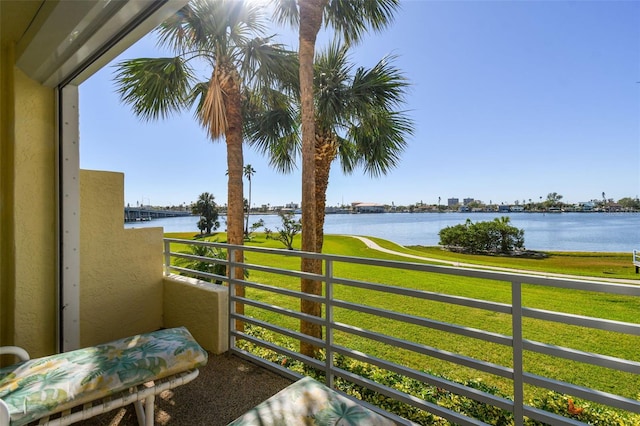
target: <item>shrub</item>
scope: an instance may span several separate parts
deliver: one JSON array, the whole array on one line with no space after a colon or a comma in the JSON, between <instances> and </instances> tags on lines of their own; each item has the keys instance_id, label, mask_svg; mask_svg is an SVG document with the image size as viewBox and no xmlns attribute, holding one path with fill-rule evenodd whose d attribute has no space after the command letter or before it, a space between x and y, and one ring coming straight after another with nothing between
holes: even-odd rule
<instances>
[{"instance_id":1,"label":"shrub","mask_svg":"<svg viewBox=\"0 0 640 426\"><path fill-rule=\"evenodd\" d=\"M280 212L279 215L281 219L283 228L276 228L279 234L274 238L282 242L288 250L293 250L293 240L295 236L301 231L302 227L301 220L294 220L294 213L290 212Z\"/></svg>"},{"instance_id":2,"label":"shrub","mask_svg":"<svg viewBox=\"0 0 640 426\"><path fill-rule=\"evenodd\" d=\"M510 254L515 251L519 251L524 249L524 230L519 229L510 225L510 219L506 217L497 218L492 221L474 223L468 218L465 223L447 227L440 230L439 235L440 239L439 244L451 250L460 251L471 253L506 254Z\"/></svg>"},{"instance_id":3,"label":"shrub","mask_svg":"<svg viewBox=\"0 0 640 426\"><path fill-rule=\"evenodd\" d=\"M336 354L334 360L334 366L387 386L492 425L506 426L514 424L513 414L500 408L471 399L399 374L342 355ZM528 405L591 425L606 426L640 426L640 415L617 411L581 400L573 399L569 396L549 391L544 397L529 401ZM365 401L420 425L451 425L448 421L425 411L391 398L342 378L336 378L334 383L337 389L360 400ZM310 368L301 362L271 350L240 339L237 344L241 348L264 359L278 364L300 374L309 376L324 383L324 372ZM245 332L260 339L275 343L292 351L296 351L293 341L283 337L277 338L275 334L259 327L247 326ZM461 382L426 370L427 374L470 387L495 396L511 399L509 395L502 393L498 388L488 385L480 380L472 380ZM544 424L527 418L524 425L531 426L544 426ZM320 361L324 360L324 352L320 352Z\"/></svg>"}]
</instances>

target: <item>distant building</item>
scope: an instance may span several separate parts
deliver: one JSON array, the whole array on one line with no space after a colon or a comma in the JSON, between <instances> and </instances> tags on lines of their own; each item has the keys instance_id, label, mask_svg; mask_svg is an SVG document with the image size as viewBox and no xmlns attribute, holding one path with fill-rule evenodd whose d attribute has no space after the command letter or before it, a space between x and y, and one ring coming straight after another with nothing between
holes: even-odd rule
<instances>
[{"instance_id":1,"label":"distant building","mask_svg":"<svg viewBox=\"0 0 640 426\"><path fill-rule=\"evenodd\" d=\"M502 212L502 213L506 212L510 212L510 206L508 205L501 205L499 206L498 207L498 212Z\"/></svg>"},{"instance_id":2,"label":"distant building","mask_svg":"<svg viewBox=\"0 0 640 426\"><path fill-rule=\"evenodd\" d=\"M367 203L357 202L352 204L352 211L355 213L384 213L385 209L384 205L380 204L372 203Z\"/></svg>"},{"instance_id":3,"label":"distant building","mask_svg":"<svg viewBox=\"0 0 640 426\"><path fill-rule=\"evenodd\" d=\"M580 202L578 205L577 211L590 212L594 210L595 208L596 207L594 202L590 201L588 202Z\"/></svg>"},{"instance_id":4,"label":"distant building","mask_svg":"<svg viewBox=\"0 0 640 426\"><path fill-rule=\"evenodd\" d=\"M466 206L475 201L473 198L464 198L463 201L463 205Z\"/></svg>"},{"instance_id":5,"label":"distant building","mask_svg":"<svg viewBox=\"0 0 640 426\"><path fill-rule=\"evenodd\" d=\"M459 199L457 198L449 198L447 201L448 208L449 207L455 207L459 205Z\"/></svg>"}]
</instances>

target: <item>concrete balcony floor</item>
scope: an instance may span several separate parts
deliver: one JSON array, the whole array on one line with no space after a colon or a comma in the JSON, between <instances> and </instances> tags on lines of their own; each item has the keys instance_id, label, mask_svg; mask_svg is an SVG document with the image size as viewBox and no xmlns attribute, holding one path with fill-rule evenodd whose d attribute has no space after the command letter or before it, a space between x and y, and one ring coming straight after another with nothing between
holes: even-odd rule
<instances>
[{"instance_id":1,"label":"concrete balcony floor","mask_svg":"<svg viewBox=\"0 0 640 426\"><path fill-rule=\"evenodd\" d=\"M209 354L208 365L200 369L200 375L192 382L163 393L156 398L155 424L162 426L224 426L248 410L292 383L292 381L244 359L229 354L215 355ZM75 424L81 426L138 426L134 407L130 405Z\"/></svg>"}]
</instances>

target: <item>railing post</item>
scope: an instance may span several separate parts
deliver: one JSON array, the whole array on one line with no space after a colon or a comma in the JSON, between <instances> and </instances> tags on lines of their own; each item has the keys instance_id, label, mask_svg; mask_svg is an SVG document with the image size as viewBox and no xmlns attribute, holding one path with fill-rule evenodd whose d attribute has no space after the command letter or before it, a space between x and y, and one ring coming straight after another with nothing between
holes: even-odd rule
<instances>
[{"instance_id":1,"label":"railing post","mask_svg":"<svg viewBox=\"0 0 640 426\"><path fill-rule=\"evenodd\" d=\"M166 239L164 239L164 275L167 276L170 274L170 263L171 259L170 242Z\"/></svg>"},{"instance_id":2,"label":"railing post","mask_svg":"<svg viewBox=\"0 0 640 426\"><path fill-rule=\"evenodd\" d=\"M513 357L513 376L514 398L514 426L522 426L524 423L524 391L523 368L523 340L522 317L522 286L520 282L512 282L512 335Z\"/></svg>"},{"instance_id":3,"label":"railing post","mask_svg":"<svg viewBox=\"0 0 640 426\"><path fill-rule=\"evenodd\" d=\"M228 309L229 315L229 328L228 332L229 340L229 350L235 350L235 343L236 339L234 333L236 332L235 323L233 316L236 312L235 295L235 280L232 266L235 262L235 251L228 248L228 255L229 263L227 268L228 284L228 301L229 305Z\"/></svg>"},{"instance_id":4,"label":"railing post","mask_svg":"<svg viewBox=\"0 0 640 426\"><path fill-rule=\"evenodd\" d=\"M333 345L333 282L333 263L331 259L325 259L325 322L326 326L325 333L325 352L326 374L325 382L328 387L333 388L334 382L334 377L333 370L334 366L332 345Z\"/></svg>"}]
</instances>

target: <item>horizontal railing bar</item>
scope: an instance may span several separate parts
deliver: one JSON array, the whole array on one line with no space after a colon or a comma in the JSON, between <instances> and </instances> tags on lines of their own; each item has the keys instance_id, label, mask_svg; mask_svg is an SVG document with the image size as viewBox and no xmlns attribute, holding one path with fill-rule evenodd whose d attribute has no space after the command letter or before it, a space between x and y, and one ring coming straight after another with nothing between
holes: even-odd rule
<instances>
[{"instance_id":1,"label":"horizontal railing bar","mask_svg":"<svg viewBox=\"0 0 640 426\"><path fill-rule=\"evenodd\" d=\"M232 318L270 330L277 333L282 334L295 339L307 342L319 347L324 348L326 347L326 342L325 340L314 337L269 323L245 315L235 314L231 314Z\"/></svg>"},{"instance_id":2,"label":"horizontal railing bar","mask_svg":"<svg viewBox=\"0 0 640 426\"><path fill-rule=\"evenodd\" d=\"M326 367L325 363L309 357L298 352L295 352L278 345L272 343L241 332L236 331L232 334L237 337L255 344L264 348L269 349L277 353L285 355L291 358L302 362L307 365L310 365L315 368L326 373Z\"/></svg>"},{"instance_id":3,"label":"horizontal railing bar","mask_svg":"<svg viewBox=\"0 0 640 426\"><path fill-rule=\"evenodd\" d=\"M302 313L285 308L257 301L242 297L232 296L234 297L230 297L230 301L240 302L252 306L298 319L303 320L317 324L326 325L326 321L324 318Z\"/></svg>"},{"instance_id":4,"label":"horizontal railing bar","mask_svg":"<svg viewBox=\"0 0 640 426\"><path fill-rule=\"evenodd\" d=\"M290 250L273 248L257 247L245 245L236 245L225 243L219 243L203 241L189 240L170 238L164 238L164 240L173 243L203 245L208 245L236 251L257 252L282 256L295 257L302 257L312 259L317 259L322 260L326 255L317 253L294 250Z\"/></svg>"},{"instance_id":5,"label":"horizontal railing bar","mask_svg":"<svg viewBox=\"0 0 640 426\"><path fill-rule=\"evenodd\" d=\"M524 414L531 419L536 420L542 422L546 424L557 426L588 426L588 424L572 419L539 409L525 405L524 408Z\"/></svg>"},{"instance_id":6,"label":"horizontal railing bar","mask_svg":"<svg viewBox=\"0 0 640 426\"><path fill-rule=\"evenodd\" d=\"M634 374L640 374L640 362L633 361L599 354L581 351L575 349L546 344L525 339L523 342L523 348L532 351L561 358L584 363L596 366L604 367Z\"/></svg>"},{"instance_id":7,"label":"horizontal railing bar","mask_svg":"<svg viewBox=\"0 0 640 426\"><path fill-rule=\"evenodd\" d=\"M244 281L236 280L235 283L246 287L275 293L283 295L292 297L298 299L303 299L318 302L323 304L327 301L323 296L315 295L294 290L287 289L279 287L272 286L267 284L263 284L250 281Z\"/></svg>"},{"instance_id":8,"label":"horizontal railing bar","mask_svg":"<svg viewBox=\"0 0 640 426\"><path fill-rule=\"evenodd\" d=\"M411 315L399 313L383 309L370 307L340 300L333 300L334 307L338 307L379 316L388 319L393 319L407 323L421 326L477 339L509 346L513 345L511 337L478 329L451 324Z\"/></svg>"},{"instance_id":9,"label":"horizontal railing bar","mask_svg":"<svg viewBox=\"0 0 640 426\"><path fill-rule=\"evenodd\" d=\"M464 268L408 262L325 254L250 246L224 244L220 247L235 250L260 252L288 256L295 256L337 262L385 267L393 269L408 270L428 272L458 276L462 276L487 279L497 281L514 282L560 288L634 296L640 296L640 286L629 284L621 284L578 279L570 279L546 276L531 275L482 269ZM189 244L192 240L164 239L173 242Z\"/></svg>"},{"instance_id":10,"label":"horizontal railing bar","mask_svg":"<svg viewBox=\"0 0 640 426\"><path fill-rule=\"evenodd\" d=\"M529 373L523 373L524 382L537 386L596 402L636 413L640 413L640 401L631 399L617 395L560 381L551 379L533 374Z\"/></svg>"},{"instance_id":11,"label":"horizontal railing bar","mask_svg":"<svg viewBox=\"0 0 640 426\"><path fill-rule=\"evenodd\" d=\"M451 352L442 350L429 346L407 341L390 336L342 323L333 323L334 330L338 330L384 343L425 355L492 374L510 379L513 379L513 370L507 367L468 357Z\"/></svg>"},{"instance_id":12,"label":"horizontal railing bar","mask_svg":"<svg viewBox=\"0 0 640 426\"><path fill-rule=\"evenodd\" d=\"M488 426L487 424L479 420L474 419L435 404L416 397L396 390L342 369L332 369L333 374L344 379L364 387L374 390L379 393L399 401L439 416L453 422L458 425L469 426Z\"/></svg>"},{"instance_id":13,"label":"horizontal railing bar","mask_svg":"<svg viewBox=\"0 0 640 426\"><path fill-rule=\"evenodd\" d=\"M294 276L298 278L303 278L315 281L323 281L325 276L312 273L287 270L283 270L291 273L286 275ZM232 268L253 269L258 269L256 268L248 268L246 263L230 261L228 266ZM277 270L277 267L272 269ZM267 269L271 269L269 266Z\"/></svg>"},{"instance_id":14,"label":"horizontal railing bar","mask_svg":"<svg viewBox=\"0 0 640 426\"><path fill-rule=\"evenodd\" d=\"M492 395L473 388L426 373L375 357L358 351L354 351L342 346L334 346L334 351L366 363L375 365L389 371L430 384L435 387L442 388L454 393L460 395L512 412L513 412L513 401Z\"/></svg>"},{"instance_id":15,"label":"horizontal railing bar","mask_svg":"<svg viewBox=\"0 0 640 426\"><path fill-rule=\"evenodd\" d=\"M164 240L166 242L187 245L211 246L219 248L223 248L225 249L229 247L229 244L225 243L210 241L192 240L172 238L165 237Z\"/></svg>"},{"instance_id":16,"label":"horizontal railing bar","mask_svg":"<svg viewBox=\"0 0 640 426\"><path fill-rule=\"evenodd\" d=\"M551 321L564 324L573 325L628 334L633 335L640 336L640 324L635 324L611 320L589 317L578 315L550 311L530 308L523 308L523 316L542 320Z\"/></svg>"},{"instance_id":17,"label":"horizontal railing bar","mask_svg":"<svg viewBox=\"0 0 640 426\"><path fill-rule=\"evenodd\" d=\"M209 263L220 264L228 264L228 260L213 257L203 256L192 254L176 252L169 252L172 257L185 259L196 260Z\"/></svg>"},{"instance_id":18,"label":"horizontal railing bar","mask_svg":"<svg viewBox=\"0 0 640 426\"><path fill-rule=\"evenodd\" d=\"M385 285L355 280L338 278L333 279L334 284L343 285L382 292L412 297L421 299L453 304L463 306L507 314L511 314L511 306L507 304L463 297L461 296L455 296L421 290L409 289L401 287Z\"/></svg>"},{"instance_id":19,"label":"horizontal railing bar","mask_svg":"<svg viewBox=\"0 0 640 426\"><path fill-rule=\"evenodd\" d=\"M291 370L276 363L271 362L267 362L262 358L251 353L243 349L238 348L234 348L233 351L234 354L266 368L272 371L277 374L290 379L294 381L298 380L304 377L303 375L296 373Z\"/></svg>"},{"instance_id":20,"label":"horizontal railing bar","mask_svg":"<svg viewBox=\"0 0 640 426\"><path fill-rule=\"evenodd\" d=\"M222 281L228 281L228 277L224 275L219 275L202 271L200 271L173 266L169 267L169 271L179 271L188 274L192 275L196 275L200 277L214 279ZM210 283L212 285L218 285L220 284Z\"/></svg>"},{"instance_id":21,"label":"horizontal railing bar","mask_svg":"<svg viewBox=\"0 0 640 426\"><path fill-rule=\"evenodd\" d=\"M267 273L271 273L299 278L312 279L312 280L321 281L324 279L324 276L322 275L294 270L279 268L243 263L243 268Z\"/></svg>"}]
</instances>

